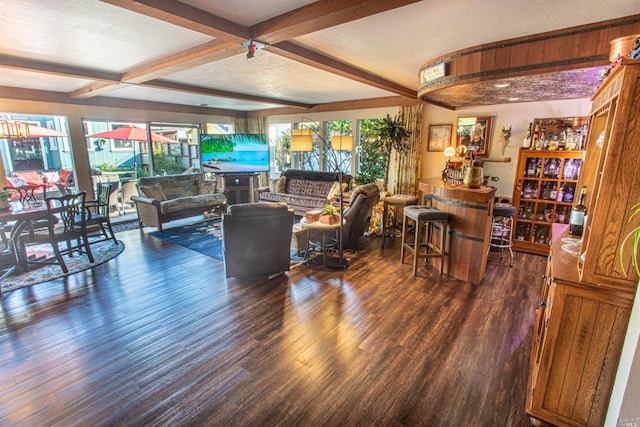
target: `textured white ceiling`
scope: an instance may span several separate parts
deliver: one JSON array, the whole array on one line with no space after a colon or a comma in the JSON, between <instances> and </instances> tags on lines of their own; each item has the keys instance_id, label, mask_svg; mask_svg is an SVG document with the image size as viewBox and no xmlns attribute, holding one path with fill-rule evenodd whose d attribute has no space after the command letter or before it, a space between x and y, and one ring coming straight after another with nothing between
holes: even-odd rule
<instances>
[{"instance_id":1,"label":"textured white ceiling","mask_svg":"<svg viewBox=\"0 0 640 427\"><path fill-rule=\"evenodd\" d=\"M585 0L580 2L549 0L461 0L453 2L424 0L417 3L299 37L294 42L414 90L418 88L417 74L421 64L435 57L460 49L495 41L640 13L640 0ZM134 67L169 56L212 40L209 36L154 19L96 0L8 0L0 10L0 54L115 73L121 73ZM257 51L255 58L247 60L244 54L162 77L166 80L195 86L311 104L389 96L394 94L289 60L265 51ZM184 0L185 3L246 26L254 24L313 2L306 0L267 0L259 2L248 0ZM196 106L204 104L243 111L270 108L279 104L216 99L212 96L187 93L174 93L144 88L123 88L104 96L158 100ZM25 72L0 67L0 85L4 86L70 92L90 83L82 79Z\"/></svg>"}]
</instances>

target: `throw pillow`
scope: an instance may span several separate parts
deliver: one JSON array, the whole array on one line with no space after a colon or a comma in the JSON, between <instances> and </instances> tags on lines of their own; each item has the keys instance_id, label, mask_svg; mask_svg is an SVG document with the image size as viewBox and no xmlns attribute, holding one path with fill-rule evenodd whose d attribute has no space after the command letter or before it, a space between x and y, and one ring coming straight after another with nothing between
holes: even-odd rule
<instances>
[{"instance_id":1,"label":"throw pillow","mask_svg":"<svg viewBox=\"0 0 640 427\"><path fill-rule=\"evenodd\" d=\"M207 181L201 180L203 181L198 181L198 187L199 193L200 195L211 194L215 194L217 185L216 181Z\"/></svg>"},{"instance_id":2,"label":"throw pillow","mask_svg":"<svg viewBox=\"0 0 640 427\"><path fill-rule=\"evenodd\" d=\"M157 183L152 186L140 186L140 190L146 197L162 201L168 200L165 195L160 184Z\"/></svg>"},{"instance_id":3,"label":"throw pillow","mask_svg":"<svg viewBox=\"0 0 640 427\"><path fill-rule=\"evenodd\" d=\"M286 178L285 176L281 176L278 178L270 179L269 186L270 192L277 193L285 193Z\"/></svg>"},{"instance_id":4,"label":"throw pillow","mask_svg":"<svg viewBox=\"0 0 640 427\"><path fill-rule=\"evenodd\" d=\"M335 181L330 189L328 194L327 199L330 200L340 195L340 183L337 181ZM342 191L344 192L346 191L348 186L347 183L342 183Z\"/></svg>"}]
</instances>

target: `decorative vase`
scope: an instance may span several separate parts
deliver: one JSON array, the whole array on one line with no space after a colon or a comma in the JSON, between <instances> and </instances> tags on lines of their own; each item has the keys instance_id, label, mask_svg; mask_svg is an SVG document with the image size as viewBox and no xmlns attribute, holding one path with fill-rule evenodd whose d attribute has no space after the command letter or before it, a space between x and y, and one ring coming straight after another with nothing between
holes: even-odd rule
<instances>
[{"instance_id":1,"label":"decorative vase","mask_svg":"<svg viewBox=\"0 0 640 427\"><path fill-rule=\"evenodd\" d=\"M482 186L484 177L483 172L483 168L476 166L469 166L465 168L463 182L464 186L468 188L479 188Z\"/></svg>"}]
</instances>

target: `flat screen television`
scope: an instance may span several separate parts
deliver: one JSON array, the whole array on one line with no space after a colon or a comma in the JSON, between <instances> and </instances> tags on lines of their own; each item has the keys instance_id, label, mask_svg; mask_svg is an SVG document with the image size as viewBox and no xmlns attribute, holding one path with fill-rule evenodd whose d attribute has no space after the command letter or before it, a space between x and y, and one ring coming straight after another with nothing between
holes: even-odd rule
<instances>
[{"instance_id":1,"label":"flat screen television","mask_svg":"<svg viewBox=\"0 0 640 427\"><path fill-rule=\"evenodd\" d=\"M203 172L210 172L222 174L227 173L241 173L268 172L270 167L268 136L264 134L200 134L200 143L201 163Z\"/></svg>"}]
</instances>

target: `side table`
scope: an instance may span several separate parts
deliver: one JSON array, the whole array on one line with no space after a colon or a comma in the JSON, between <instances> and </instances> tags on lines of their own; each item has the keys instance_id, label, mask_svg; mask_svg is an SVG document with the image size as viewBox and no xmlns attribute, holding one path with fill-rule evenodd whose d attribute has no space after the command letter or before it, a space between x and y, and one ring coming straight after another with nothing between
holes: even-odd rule
<instances>
[{"instance_id":1,"label":"side table","mask_svg":"<svg viewBox=\"0 0 640 427\"><path fill-rule=\"evenodd\" d=\"M307 247L305 253L307 257L309 250L309 244L311 243L318 247L322 254L322 266L326 268L327 262L326 253L328 249L334 248L338 242L338 231L341 225L340 222L333 224L327 224L316 221L312 222L307 222L305 218L300 219L300 225L308 231L313 230L320 233L320 239L316 242L310 242L308 234L307 237ZM342 224L344 224L346 220L342 218ZM329 236L333 232L333 237Z\"/></svg>"}]
</instances>

